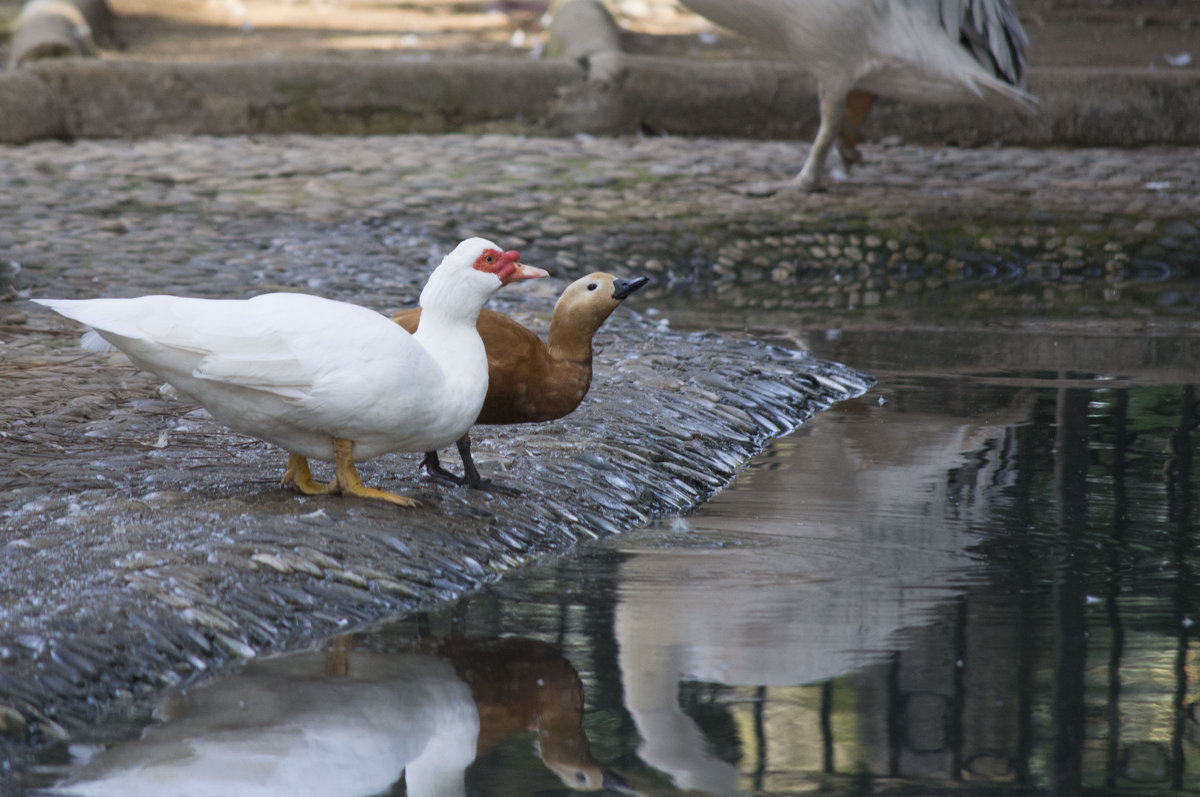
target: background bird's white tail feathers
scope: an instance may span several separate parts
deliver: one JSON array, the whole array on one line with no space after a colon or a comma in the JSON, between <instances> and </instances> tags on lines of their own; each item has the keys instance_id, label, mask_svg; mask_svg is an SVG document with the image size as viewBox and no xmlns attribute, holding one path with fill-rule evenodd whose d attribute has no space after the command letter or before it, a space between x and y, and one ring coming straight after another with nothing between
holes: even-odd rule
<instances>
[{"instance_id":1,"label":"background bird's white tail feathers","mask_svg":"<svg viewBox=\"0 0 1200 797\"><path fill-rule=\"evenodd\" d=\"M972 92L981 98L992 97L1008 103L1016 109L1035 116L1040 106L1038 98L1023 89L1019 88L985 75L975 74L963 76L963 82L967 84Z\"/></svg>"}]
</instances>

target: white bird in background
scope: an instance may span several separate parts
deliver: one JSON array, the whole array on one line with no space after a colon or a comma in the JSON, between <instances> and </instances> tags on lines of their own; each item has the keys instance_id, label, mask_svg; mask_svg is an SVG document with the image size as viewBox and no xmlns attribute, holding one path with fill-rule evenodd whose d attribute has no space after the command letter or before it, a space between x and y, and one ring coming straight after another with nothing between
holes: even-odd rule
<instances>
[{"instance_id":1,"label":"white bird in background","mask_svg":"<svg viewBox=\"0 0 1200 797\"><path fill-rule=\"evenodd\" d=\"M363 307L302 294L274 293L243 300L214 300L151 295L133 299L33 300L93 328L84 338L84 346L96 352L118 347L140 368L154 373L208 409L212 416L236 431L263 439L290 452L284 480L306 494L346 493L407 506L419 505L411 498L363 485L354 463L395 451L427 452L454 443L470 428L480 411L488 386L488 361L475 322L482 307L505 283L548 276L544 270L524 265L515 251L502 251L490 241L475 237L459 244L431 274L420 298L424 321L413 336L381 314ZM307 458L335 461L337 478L327 485L313 481Z\"/></svg>"},{"instance_id":2,"label":"white bird in background","mask_svg":"<svg viewBox=\"0 0 1200 797\"><path fill-rule=\"evenodd\" d=\"M794 186L803 191L813 191L820 183L827 154L836 142L846 164L862 160L856 148L858 132L877 95L921 103L944 103L973 98L1002 101L1019 108L1032 109L1037 101L1025 91L1025 47L1029 41L1009 0L680 0L684 6L731 30L783 51L817 79L821 122L817 136Z\"/></svg>"}]
</instances>

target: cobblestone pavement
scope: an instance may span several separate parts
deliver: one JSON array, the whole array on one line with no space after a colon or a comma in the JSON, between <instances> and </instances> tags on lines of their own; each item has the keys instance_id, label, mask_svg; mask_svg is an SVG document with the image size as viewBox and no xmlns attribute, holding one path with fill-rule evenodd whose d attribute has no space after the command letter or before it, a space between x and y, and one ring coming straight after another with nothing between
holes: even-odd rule
<instances>
[{"instance_id":1,"label":"cobblestone pavement","mask_svg":"<svg viewBox=\"0 0 1200 797\"><path fill-rule=\"evenodd\" d=\"M311 290L389 310L413 303L425 273L455 241L471 234L487 235L553 271L557 279L504 292L494 301L503 310L546 313L563 282L594 269L653 274L660 284L698 288L765 277L798 290L795 262L880 265L897 256L896 236L906 230L961 225L990 248L1019 240L1045 260L1080 258L1090 245L1105 259L1176 234L1187 247L1200 221L1200 161L1193 150L1064 150L868 148L866 165L825 195L754 197L741 189L759 179L786 179L803 159L801 144L679 139L536 139L451 135L360 138L281 137L49 142L0 150L0 308L0 356L6 370L23 374L0 382L0 427L83 403L102 413L112 397L73 397L61 385L113 379L93 358L79 355L73 325L21 300L30 296L112 296L164 292L208 296L239 296L271 289ZM812 245L811 234L844 227L851 220L863 239L843 251ZM1081 238L1055 232L1053 219L1072 219L1089 231ZM17 364L55 356L55 376ZM139 392L147 380L125 375ZM737 229L733 247L722 235Z\"/></svg>"},{"instance_id":2,"label":"cobblestone pavement","mask_svg":"<svg viewBox=\"0 0 1200 797\"><path fill-rule=\"evenodd\" d=\"M926 231L942 231L984 251L1016 247L1047 264L1103 257L1118 271L1154 247L1174 247L1184 263L1200 258L1200 160L1194 150L971 150L868 146L866 166L825 194L756 196L745 185L792 175L802 160L803 144L666 138L562 139L450 135L359 138L282 137L50 142L0 149L0 576L0 700L28 723L11 736L40 743L85 730L89 721L244 656L318 639L345 627L463 593L523 562L587 536L610 534L701 502L768 440L837 398L865 389L863 378L745 341L671 332L667 319L683 295L740 296L740 286L770 285L771 302L814 300L798 266L845 272L844 297L867 275L929 260L919 246ZM578 413L554 424L478 433L475 446L482 469L526 491L519 497L475 494L420 482L411 456L383 457L363 467L364 480L415 494L428 506L411 514L335 497L305 500L278 487L281 452L218 428L202 411L159 397L156 381L112 357L81 353L74 325L25 301L30 297L130 296L153 292L230 297L271 290L307 290L388 311L412 304L427 271L458 238L483 234L553 272L554 278L505 290L493 304L543 330L556 294L569 279L596 269L657 277L656 291L633 298L601 333L594 392ZM946 276L955 273L952 257L937 261Z\"/></svg>"},{"instance_id":3,"label":"cobblestone pavement","mask_svg":"<svg viewBox=\"0 0 1200 797\"><path fill-rule=\"evenodd\" d=\"M696 271L671 250L714 262L716 253L697 250L707 231L731 223L798 232L820 229L838 218L855 217L880 234L905 226L1008 223L1019 233L1046 215L1105 222L1095 235L1154 237L1159 222L1200 217L1200 166L1194 150L971 149L867 146L867 163L824 195L754 197L755 183L790 178L804 158L805 144L672 138L577 139L416 135L395 137L329 138L303 136L55 142L0 148L0 251L22 296L51 289L81 294L177 291L220 296L277 286L330 289L357 300L411 302L420 273L445 245L468 234L483 233L524 247L565 278L589 268L650 269L682 280ZM8 330L28 309L10 289L4 295ZM400 258L411 268L374 275L378 259L395 266ZM553 295L556 286L533 288L535 294ZM521 301L515 292L505 292L500 302Z\"/></svg>"}]
</instances>

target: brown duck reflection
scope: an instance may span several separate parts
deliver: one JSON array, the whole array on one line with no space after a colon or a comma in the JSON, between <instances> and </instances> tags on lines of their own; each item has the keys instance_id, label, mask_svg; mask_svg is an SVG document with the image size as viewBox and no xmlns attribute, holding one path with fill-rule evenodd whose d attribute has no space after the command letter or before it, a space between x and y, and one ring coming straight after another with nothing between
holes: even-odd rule
<instances>
[{"instance_id":1,"label":"brown duck reflection","mask_svg":"<svg viewBox=\"0 0 1200 797\"><path fill-rule=\"evenodd\" d=\"M480 726L476 754L481 757L510 735L528 729L536 730L541 760L569 787L578 791L627 790L617 776L604 770L591 756L589 742L583 730L584 698L582 681L571 663L561 656L553 645L535 640L515 638L472 639L458 634L444 639L422 643L421 649L450 662L459 678L468 685L479 717Z\"/></svg>"},{"instance_id":2,"label":"brown duck reflection","mask_svg":"<svg viewBox=\"0 0 1200 797\"><path fill-rule=\"evenodd\" d=\"M627 789L594 760L583 728L583 689L577 672L550 644L527 639L472 639L459 635L420 641L412 650L390 653L356 649L350 636L335 639L324 649L254 661L236 674L170 696L155 709L159 723L148 727L140 739L118 744L96 755L56 789L58 794L203 797L236 794L242 797L352 796L394 793L401 777L409 797L453 797L465 794L464 773L473 760L512 734L533 728L543 762L572 790Z\"/></svg>"}]
</instances>

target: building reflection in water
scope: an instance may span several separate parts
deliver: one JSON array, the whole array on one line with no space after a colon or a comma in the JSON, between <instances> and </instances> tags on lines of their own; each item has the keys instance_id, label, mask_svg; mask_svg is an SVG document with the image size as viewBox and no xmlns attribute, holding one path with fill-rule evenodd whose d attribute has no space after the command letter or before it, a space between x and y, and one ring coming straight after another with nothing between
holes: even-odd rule
<instances>
[{"instance_id":1,"label":"building reflection in water","mask_svg":"<svg viewBox=\"0 0 1200 797\"><path fill-rule=\"evenodd\" d=\"M623 546L615 627L626 704L643 740L638 753L649 765L670 773L678 786L734 795L742 789L735 766L715 759L679 707L676 684L682 680L767 689L763 722L772 725L776 697L797 685L826 682L885 660L901 629L929 625L979 563L967 553L979 540L987 490L1005 480L1005 426L1028 414L1028 397L1019 394L980 423L916 411L906 414L904 423L880 422L894 411L871 404L877 397L845 404L813 422L802 436L783 442L731 491L692 522L694 535L707 544L685 549ZM808 729L798 724L792 731L810 755L806 767L815 773L838 766L835 746L846 741L831 724L831 688L815 700L828 710ZM753 776L759 781L776 762L768 750L757 750L763 770ZM915 700L943 710L935 691ZM967 455L975 456L972 474L962 472Z\"/></svg>"},{"instance_id":2,"label":"building reflection in water","mask_svg":"<svg viewBox=\"0 0 1200 797\"><path fill-rule=\"evenodd\" d=\"M616 627L628 708L642 733L638 754L685 786L706 782L713 793L798 792L839 783L852 791L913 781L948 787L1040 788L1062 796L1104 790L1138 794L1200 789L1196 659L1189 646L1197 604L1192 496L1195 407L1193 386L1106 388L1081 378L1061 387L976 391L966 418L924 416L917 404L953 405L945 392L933 400L919 394L946 386L928 383L880 408L862 400L817 419L796 446L780 446L749 475L746 505L703 512L690 524L701 536L720 540L736 517L759 515L747 535L791 535L813 573L789 565L790 545L774 541L758 562L743 550L722 550L702 567L687 562L688 552L632 550L622 564ZM679 703L662 683L647 700L646 648L666 662L658 678L720 685L703 693L737 718L738 742L722 773L712 743L692 744ZM888 451L902 452L909 465L892 472ZM847 504L826 519L820 505L832 499ZM686 575L678 585L662 574L670 569ZM781 527L797 517L805 524L787 533ZM773 603L777 625L755 622L771 613Z\"/></svg>"}]
</instances>

